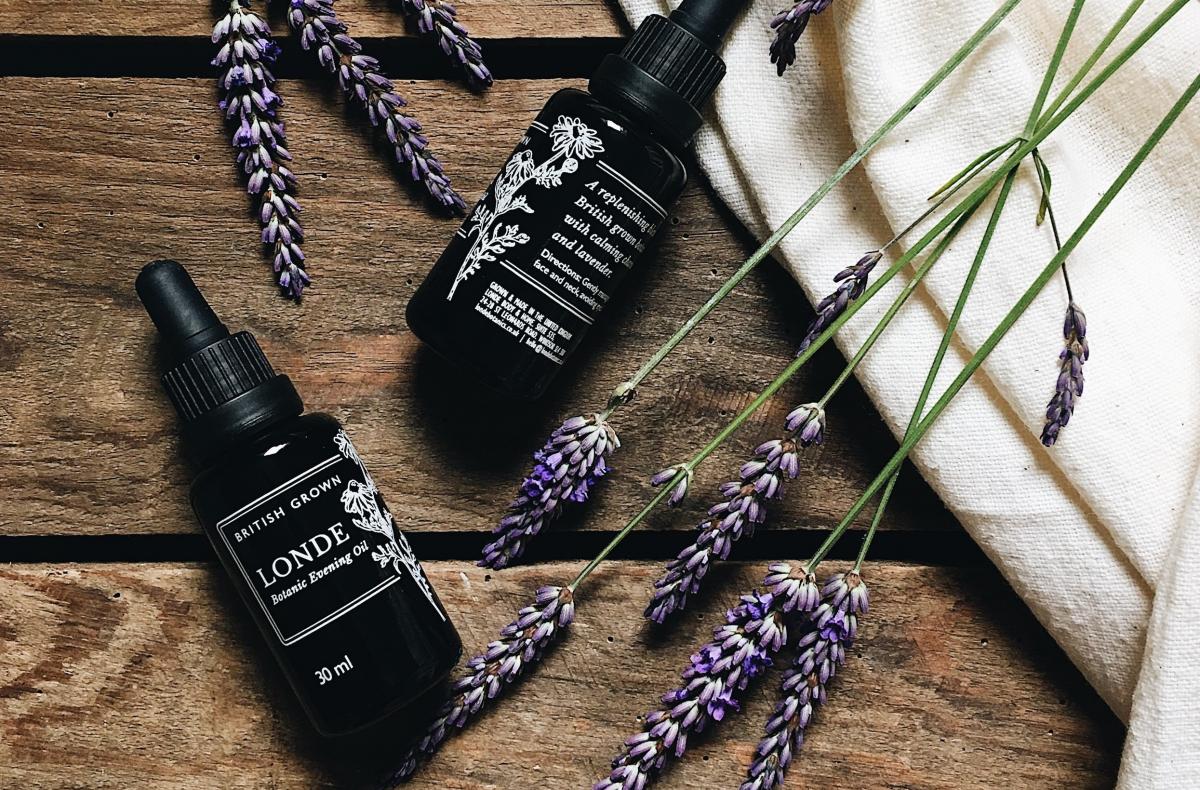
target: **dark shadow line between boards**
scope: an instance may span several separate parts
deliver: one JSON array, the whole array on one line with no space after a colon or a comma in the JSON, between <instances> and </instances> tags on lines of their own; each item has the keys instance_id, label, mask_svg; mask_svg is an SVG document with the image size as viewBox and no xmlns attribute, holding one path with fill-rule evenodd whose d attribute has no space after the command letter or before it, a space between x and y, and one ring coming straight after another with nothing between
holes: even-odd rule
<instances>
[{"instance_id":1,"label":"dark shadow line between boards","mask_svg":"<svg viewBox=\"0 0 1200 790\"><path fill-rule=\"evenodd\" d=\"M0 34L0 76L21 77L56 77L215 78L215 69L210 63L216 48L205 36L120 36L86 35L77 36ZM497 79L585 78L593 72L605 55L622 47L623 38L556 39L535 38L482 40L486 60ZM361 38L365 50L381 60L388 75L398 81L422 79L461 80L461 73L423 40L413 37ZM283 51L273 71L278 79L330 78L310 53L301 50L295 37L278 38Z\"/></svg>"}]
</instances>

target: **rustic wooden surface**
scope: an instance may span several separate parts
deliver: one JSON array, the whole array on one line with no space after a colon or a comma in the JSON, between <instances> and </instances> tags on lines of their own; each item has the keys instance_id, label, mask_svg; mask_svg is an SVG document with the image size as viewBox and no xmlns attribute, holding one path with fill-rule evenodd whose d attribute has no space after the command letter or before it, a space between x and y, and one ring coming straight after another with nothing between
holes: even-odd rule
<instances>
[{"instance_id":1,"label":"rustic wooden surface","mask_svg":"<svg viewBox=\"0 0 1200 790\"><path fill-rule=\"evenodd\" d=\"M204 565L81 565L66 567L32 565L0 570L0 637L8 643L0 673L0 758L7 787L145 787L295 788L361 786L384 765L395 744L361 745L364 753L315 744L288 691L255 645L253 627L230 614L234 593ZM1118 744L1101 711L1056 648L993 572L879 563L870 578L875 599L851 658L804 746L803 779L794 786L977 788L1103 787L1111 782ZM514 698L448 745L411 786L422 788L584 788L602 776L620 741L671 684L724 606L762 573L753 563L725 569L697 611L661 635L644 627L635 603L650 585L656 567L650 562L618 562L607 568L579 601L579 622ZM554 563L496 574L450 562L429 564L431 578L467 643L483 644L540 585L565 580L578 563ZM665 775L661 788L736 787L772 706L780 675L772 671L751 689L745 708Z\"/></svg>"},{"instance_id":2,"label":"rustic wooden surface","mask_svg":"<svg viewBox=\"0 0 1200 790\"><path fill-rule=\"evenodd\" d=\"M0 6L0 261L0 562L0 788L353 786L403 737L352 758L315 742L213 563L186 506L187 469L178 458L173 417L159 390L151 329L132 291L133 276L149 259L171 256L186 263L228 324L253 330L277 366L291 373L311 409L332 412L348 425L402 526L425 558L470 650L484 644L540 582L562 578L649 496L646 476L702 443L785 364L812 311L803 293L772 264L757 273L683 345L617 420L625 445L588 518L569 518L537 546L532 567L487 575L471 564L538 442L562 416L591 408L704 299L753 245L697 178L682 197L660 250L633 278L584 353L538 407L504 411L418 345L403 323L404 304L456 225L430 213L286 34L281 90L309 236L305 247L318 283L300 308L276 298L216 110L207 39L213 6L189 0L144 4L11 0ZM905 475L876 548L873 611L830 705L805 746L801 786L887 787L1105 787L1114 777L1122 729L914 472ZM652 517L585 598L574 635L515 699L446 749L415 786L453 788L586 787L735 595L761 572L759 561L724 571L695 614L659 635L646 632L638 615L657 566L685 543L711 492L795 402L817 396L843 362L830 348L705 466L690 506ZM392 70L462 192L477 197L541 103L557 88L579 84L601 54L618 46L625 24L603 0L463 0L461 17L480 34L502 80L486 94L474 95L452 79L385 0L341 0L337 7ZM753 559L803 554L840 516L896 445L860 390L852 385L830 408L831 441L804 458L804 475L772 513L772 528L740 552ZM733 786L748 760L777 676L758 686L746 711L670 773L662 787Z\"/></svg>"}]
</instances>

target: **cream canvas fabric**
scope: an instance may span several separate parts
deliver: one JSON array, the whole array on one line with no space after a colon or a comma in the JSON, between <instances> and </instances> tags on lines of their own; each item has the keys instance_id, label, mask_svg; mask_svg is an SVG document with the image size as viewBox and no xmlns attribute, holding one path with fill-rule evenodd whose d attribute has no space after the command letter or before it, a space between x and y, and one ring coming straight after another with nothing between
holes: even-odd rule
<instances>
[{"instance_id":1,"label":"cream canvas fabric","mask_svg":"<svg viewBox=\"0 0 1200 790\"><path fill-rule=\"evenodd\" d=\"M1056 379L1066 295L1060 280L1052 282L914 452L920 471L1129 729L1120 779L1122 788L1200 788L1200 510L1200 267L1200 105L1194 102L1073 256L1071 268L1077 301L1087 315L1092 355L1076 416L1053 451L1038 443L1043 413ZM935 0L914 5L874 0L836 0L801 39L797 64L780 79L767 59L770 19L787 1L754 0L724 47L730 74L719 89L697 142L697 158L718 194L761 240L775 228L996 9L999 0ZM1019 133L1070 4L1064 0L1025 0L980 49L870 155L786 240L777 254L814 302L833 289L832 275L918 216L929 193L978 153ZM1200 61L1200 2L1191 4L1041 147L1053 170L1055 208L1068 235L1197 72ZM902 433L984 223L977 217L927 279L858 371L858 377L896 436ZM1023 170L969 303L937 391L952 378L1055 251L1048 228L1034 226L1038 189L1031 167ZM1124 0L1091 0L1085 7L1056 86L1063 84L1124 8ZM902 275L843 328L836 340L843 353L853 353L902 284ZM669 7L663 0L620 0L632 23ZM1117 43L1121 45L1166 5L1164 0L1149 0Z\"/></svg>"}]
</instances>

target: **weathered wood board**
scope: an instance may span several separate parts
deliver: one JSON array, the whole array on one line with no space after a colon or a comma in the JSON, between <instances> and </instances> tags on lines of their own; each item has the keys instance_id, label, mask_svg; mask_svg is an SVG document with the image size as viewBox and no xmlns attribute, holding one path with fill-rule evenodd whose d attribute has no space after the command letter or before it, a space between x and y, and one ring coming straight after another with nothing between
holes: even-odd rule
<instances>
[{"instance_id":1,"label":"weathered wood board","mask_svg":"<svg viewBox=\"0 0 1200 790\"><path fill-rule=\"evenodd\" d=\"M627 283L610 320L587 339L588 347L547 399L535 406L502 407L419 345L403 321L405 303L457 224L429 214L321 82L283 82L290 142L300 180L308 253L316 283L300 308L276 296L226 144L210 80L0 79L10 103L1 113L0 176L7 210L0 215L0 392L0 462L7 472L0 493L0 535L164 534L194 531L186 506L187 468L179 458L173 414L159 390L153 331L131 288L138 268L156 257L176 257L189 266L227 325L254 330L276 367L290 373L310 408L332 412L346 421L406 530L489 530L513 492L531 453L559 419L603 405L608 393L695 309L751 249L698 183L689 188L657 256ZM785 365L812 311L801 290L769 261L655 372L615 424L626 445L614 462L619 470L583 529L615 529L651 495L646 477L695 451ZM465 195L477 197L547 96L571 81L503 81L481 98L448 83L415 82L404 87ZM839 519L896 444L854 385L831 405L829 443L806 453L804 475L773 520L779 528L828 528ZM804 371L700 472L695 500L683 512L653 520L654 528L691 529L715 486L733 474L751 448L777 431L792 404L817 398L843 363L831 348ZM954 524L915 474L905 478L886 523L890 529L940 529Z\"/></svg>"},{"instance_id":2,"label":"weathered wood board","mask_svg":"<svg viewBox=\"0 0 1200 790\"><path fill-rule=\"evenodd\" d=\"M397 754L402 737L389 732L363 743L324 747L313 739L253 629L230 611L233 595L214 565L111 565L0 567L0 728L0 785L36 790L55 788L294 788L362 786ZM847 664L813 726L790 786L966 788L1098 788L1112 785L1121 731L1025 610L1015 603L994 571L938 569L883 563L868 569L873 605ZM658 567L652 563L613 563L580 591L577 625L535 673L462 736L453 739L410 786L421 788L586 788L603 774L620 741L637 726L636 713L650 710L733 599L761 576L761 566L741 564L722 569L698 607L660 634L645 627L639 606ZM577 566L559 563L489 574L460 561L429 565L432 579L470 651L489 641L541 584L565 582ZM706 738L657 785L664 788L736 787L773 702L780 673L773 671L751 690L744 710Z\"/></svg>"},{"instance_id":3,"label":"weathered wood board","mask_svg":"<svg viewBox=\"0 0 1200 790\"><path fill-rule=\"evenodd\" d=\"M131 289L136 270L154 257L185 262L229 325L254 331L278 368L292 375L311 409L332 412L347 424L413 544L447 561L426 564L470 651L485 644L542 583L564 581L581 559L486 574L471 563L543 436L566 415L593 409L749 254L754 243L696 178L680 200L664 242L629 282L580 359L537 407L502 406L421 347L404 325L403 306L457 224L430 212L287 30L279 5L269 17L284 46L280 90L309 234L305 246L317 283L300 308L276 297L215 104L208 32L223 3L11 0L0 8L0 283L0 551L0 708L0 788L298 788L366 786L402 747L404 728L332 746L314 737L219 569L207 557L186 502L189 470L179 457L174 418L158 387L153 332ZM789 786L964 788L1111 787L1120 750L1121 727L915 473L908 473L892 502L869 574L874 602L853 655L808 740ZM844 363L828 348L701 469L694 496L681 512L655 513L622 549L638 561L611 562L585 589L573 632L519 692L450 744L411 786L452 790L588 787L739 592L758 580L762 562L720 567L696 610L664 630L648 630L639 613L662 560L678 550L715 489L758 441L775 433L790 405L817 398ZM389 0L338 0L337 10L389 69L468 202L480 194L531 118L555 89L576 85L629 30L607 0L461 0L459 17L481 41L501 80L483 95L465 89ZM783 367L811 315L809 297L768 261L678 349L615 422L625 444L587 519L567 518L545 542L550 558L583 558L649 498L648 475L692 453ZM771 514L772 533L739 550L746 556L804 553L836 522L896 446L865 396L853 383L831 404L829 442L805 455L803 475ZM745 712L705 739L660 782L664 788L737 786L773 701L778 670L751 690ZM863 252L848 248L829 276Z\"/></svg>"}]
</instances>

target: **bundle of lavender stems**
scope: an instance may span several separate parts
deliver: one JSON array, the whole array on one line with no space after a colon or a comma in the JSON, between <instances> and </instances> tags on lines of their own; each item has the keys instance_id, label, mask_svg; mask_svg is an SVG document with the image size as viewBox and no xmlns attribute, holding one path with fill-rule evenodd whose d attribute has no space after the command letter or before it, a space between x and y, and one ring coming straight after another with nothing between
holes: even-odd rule
<instances>
[{"instance_id":1,"label":"bundle of lavender stems","mask_svg":"<svg viewBox=\"0 0 1200 790\"><path fill-rule=\"evenodd\" d=\"M693 457L654 476L658 492L566 586L544 588L487 649L472 659L450 697L384 784L390 787L410 777L443 743L534 667L574 621L581 585L658 505L682 501L698 465L768 400L860 309L907 265L929 250L830 391L847 378L949 244L986 200L993 199L989 218L900 445L807 563L772 562L759 589L745 592L683 669L680 685L662 695L661 705L643 718L641 730L627 738L597 790L646 787L703 732L712 730L736 710L747 688L790 646L794 655L741 789L779 788L855 637L869 598L862 570L904 460L1049 282L1062 272L1072 253L1200 89L1197 76L1065 242L1055 233L1056 252L941 394L932 400L933 386L1005 207L1020 164L1189 1L1174 0L1093 76L1092 71L1141 3L1135 0L1050 104L1047 97L1084 2L1074 1L1021 136L980 156L935 194L967 193L871 283L869 279L890 242L837 275L837 289L821 303L798 356ZM535 485L517 500L497 532L516 536L505 545L525 544L553 518L566 490L588 490L608 467L608 456L619 446L609 421L647 375L866 153L973 51L1021 0L1007 0L962 48L840 168L636 374L619 386L602 413L566 421L539 454ZM731 543L766 521L765 507L798 472L799 450L825 438L824 400L799 406L788 415L783 434L759 445L733 481L724 485L696 540L671 563L645 614L657 622L684 608L699 589L698 567L728 558ZM1058 440L1082 392L1082 366L1088 355L1085 318L1072 296L1067 305L1059 376L1042 431ZM818 583L816 574L834 547L872 501L877 505L853 566ZM541 520L536 530L528 530L527 512ZM504 565L520 555L509 551Z\"/></svg>"},{"instance_id":2,"label":"bundle of lavender stems","mask_svg":"<svg viewBox=\"0 0 1200 790\"><path fill-rule=\"evenodd\" d=\"M212 30L212 41L219 47L212 63L218 70L219 107L233 131L231 140L238 165L245 174L247 192L256 199L263 244L271 258L278 286L286 296L299 301L311 279L301 247L304 237L298 218L301 208L296 198L297 180L291 168L280 109L283 103L272 70L281 52L265 20L251 9L250 0L232 0ZM401 170L441 210L457 215L465 212L465 203L453 188L440 160L432 151L420 123L406 110L407 103L383 72L379 61L366 53L334 10L334 0L279 0L286 3L288 23L304 50L313 54L323 69L334 75L348 102L362 106L370 124L383 133ZM430 39L475 90L491 86L493 78L482 58L482 51L457 18L455 7L444 0L401 0L401 9L423 37Z\"/></svg>"}]
</instances>

